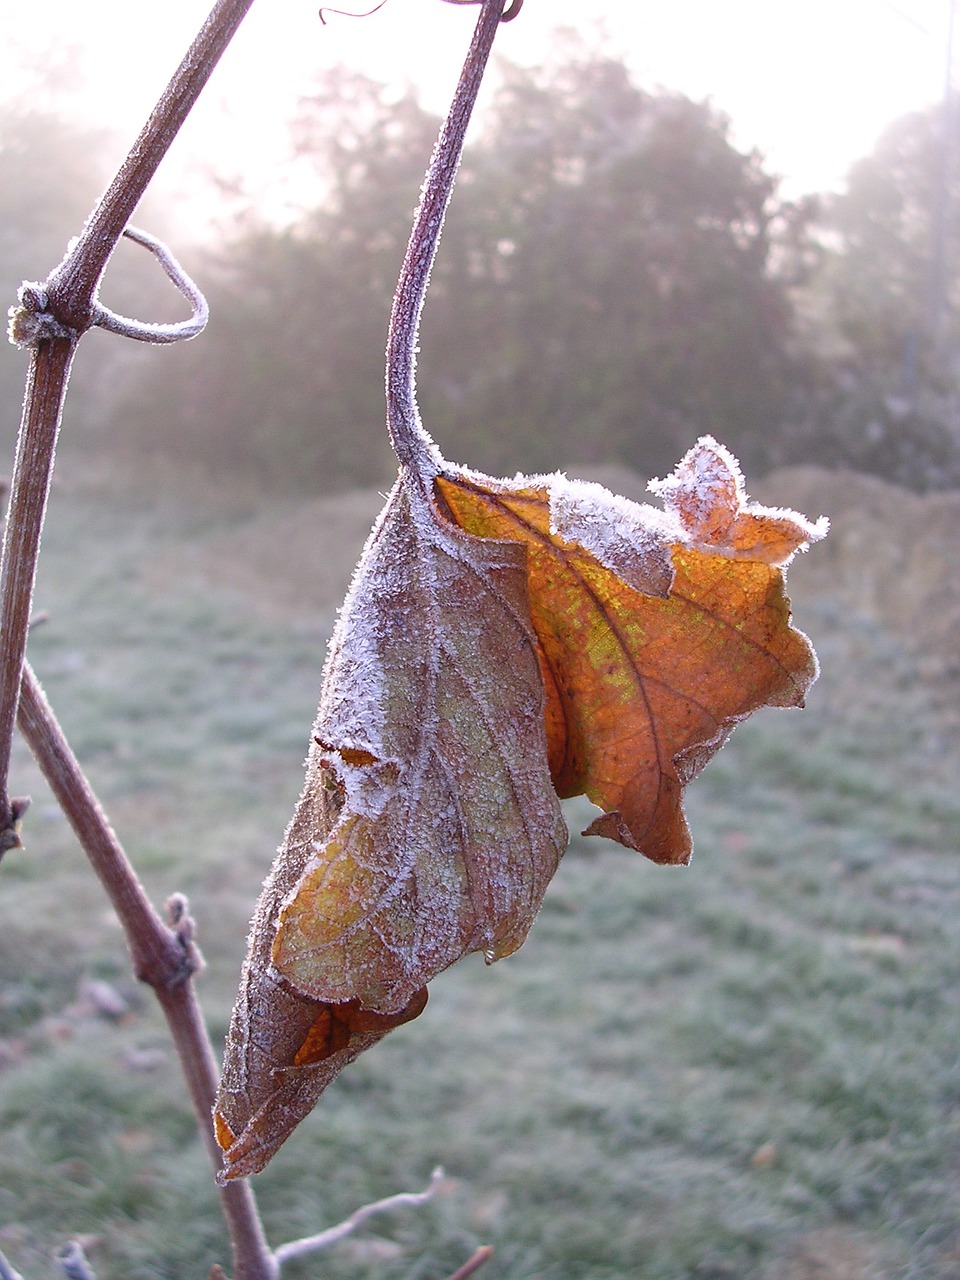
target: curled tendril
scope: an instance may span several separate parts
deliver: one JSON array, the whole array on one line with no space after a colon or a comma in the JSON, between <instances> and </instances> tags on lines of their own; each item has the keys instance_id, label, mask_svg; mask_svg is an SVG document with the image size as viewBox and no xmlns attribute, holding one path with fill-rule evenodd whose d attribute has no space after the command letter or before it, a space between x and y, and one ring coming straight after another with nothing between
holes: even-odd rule
<instances>
[{"instance_id":1,"label":"curled tendril","mask_svg":"<svg viewBox=\"0 0 960 1280\"><path fill-rule=\"evenodd\" d=\"M147 248L157 259L168 277L191 305L192 315L188 320L170 324L146 323L119 315L98 302L94 302L91 312L90 324L131 339L156 344L168 344L191 339L203 331L208 319L209 311L206 299L163 242L138 229L128 226L123 233L125 237ZM17 347L34 347L44 340L60 339L77 340L79 332L62 323L56 315L46 286L33 282L25 282L18 292L18 306L10 309L9 338Z\"/></svg>"},{"instance_id":2,"label":"curled tendril","mask_svg":"<svg viewBox=\"0 0 960 1280\"><path fill-rule=\"evenodd\" d=\"M318 15L322 23L326 24L325 14L334 14L340 16L363 18L371 16L380 10L386 4L388 0L381 0L371 9L363 12L359 12L337 9L327 6L321 8ZM524 0L508 0L501 16L500 22L508 22L515 18L521 10ZM445 0L443 2L462 5L482 3L482 0Z\"/></svg>"},{"instance_id":3,"label":"curled tendril","mask_svg":"<svg viewBox=\"0 0 960 1280\"><path fill-rule=\"evenodd\" d=\"M92 324L131 339L157 344L167 344L191 339L199 334L207 323L209 312L204 296L163 243L145 232L129 226L123 232L125 237L146 248L156 257L168 277L191 305L192 315L188 320L172 324L150 324L120 316L97 302L93 309Z\"/></svg>"},{"instance_id":4,"label":"curled tendril","mask_svg":"<svg viewBox=\"0 0 960 1280\"><path fill-rule=\"evenodd\" d=\"M326 25L326 19L324 15L327 13L342 16L356 18L365 18L371 16L380 10L387 2L387 0L381 0L371 9L364 12L357 12L332 8L329 6L325 6L320 9L318 15L322 24Z\"/></svg>"}]
</instances>

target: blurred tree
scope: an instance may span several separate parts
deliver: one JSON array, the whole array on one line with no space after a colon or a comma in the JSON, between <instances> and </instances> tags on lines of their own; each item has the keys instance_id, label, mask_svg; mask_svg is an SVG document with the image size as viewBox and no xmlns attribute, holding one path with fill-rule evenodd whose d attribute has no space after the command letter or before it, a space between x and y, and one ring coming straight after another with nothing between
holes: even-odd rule
<instances>
[{"instance_id":1,"label":"blurred tree","mask_svg":"<svg viewBox=\"0 0 960 1280\"><path fill-rule=\"evenodd\" d=\"M71 85L70 68L55 57L52 64L24 98L0 103L0 289L5 300L4 310L16 301L17 291L23 280L43 280L62 258L70 237L78 233L106 182L112 166L111 153L121 148L110 134L61 115L61 89ZM86 448L113 417L118 403L118 387L126 376L146 362L147 348L106 338L93 340L72 374L69 408L70 436L80 436ZM157 264L142 250L124 244L108 272L104 297L114 309L148 319L165 318L180 302ZM0 449L5 460L0 467L11 468L28 363L25 354L4 341L0 346ZM137 214L154 233L163 235L163 223L155 204L148 199Z\"/></svg>"},{"instance_id":2,"label":"blurred tree","mask_svg":"<svg viewBox=\"0 0 960 1280\"><path fill-rule=\"evenodd\" d=\"M428 425L451 456L493 470L621 461L648 473L665 471L701 431L718 432L754 471L778 461L780 430L801 368L792 353L792 311L787 270L804 238L807 212L782 203L756 155L743 155L731 145L725 118L680 96L641 92L620 62L579 48L534 71L506 65L479 139L468 150L426 309L420 389ZM214 320L200 344L163 354L125 419L168 449L202 450L215 465L238 463L272 485L326 486L384 481L391 471L382 426L382 361L389 304L422 172L438 126L410 94L390 97L381 86L340 71L304 104L292 132L298 156L310 158L325 198L286 229L252 228L228 247L210 295Z\"/></svg>"},{"instance_id":3,"label":"blurred tree","mask_svg":"<svg viewBox=\"0 0 960 1280\"><path fill-rule=\"evenodd\" d=\"M960 484L960 369L957 301L960 282L960 184L957 102L953 101L897 119L882 135L873 153L851 167L845 192L824 202L821 224L821 259L803 303L808 337L825 358L823 383L806 433L798 437L797 448L815 448L818 461L848 465L922 488Z\"/></svg>"},{"instance_id":4,"label":"blurred tree","mask_svg":"<svg viewBox=\"0 0 960 1280\"><path fill-rule=\"evenodd\" d=\"M677 94L646 94L633 83L622 62L582 52L536 70L507 66L486 130L466 163L424 324L423 403L440 440L469 432L469 458L493 469L621 461L647 474L666 471L699 433L713 430L756 471L777 459L777 436L798 369L790 353L792 314L787 281L772 268L775 241L786 247L802 238L805 213L776 200L776 182L763 171L757 154L743 155L730 144L726 118Z\"/></svg>"}]
</instances>

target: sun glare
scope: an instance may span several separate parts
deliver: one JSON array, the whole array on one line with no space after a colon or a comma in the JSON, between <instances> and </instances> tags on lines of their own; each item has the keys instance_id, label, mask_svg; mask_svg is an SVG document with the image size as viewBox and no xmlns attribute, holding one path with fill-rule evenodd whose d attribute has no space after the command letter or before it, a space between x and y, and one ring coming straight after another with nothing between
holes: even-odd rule
<instances>
[{"instance_id":1,"label":"sun glare","mask_svg":"<svg viewBox=\"0 0 960 1280\"><path fill-rule=\"evenodd\" d=\"M933 103L942 95L946 71L949 0L811 0L803 7L771 5L767 0L688 0L671 6L615 3L586 5L580 0L527 0L521 18L505 27L498 38L499 56L529 64L541 59L561 28L600 32L613 52L629 61L641 85L670 88L712 103L730 117L735 144L744 149L757 148L791 195L837 188L852 161L869 152L885 125L901 113ZM429 0L390 0L370 18L353 18L331 13L323 23L315 0L270 0L270 5L254 5L167 163L163 180L195 200L201 171L243 175L249 185L268 194L283 154L284 124L296 99L326 67L339 63L379 80L415 86L427 105L439 111L450 96L476 10ZM126 0L48 0L43 6L7 5L0 74L4 97L35 91L48 71L73 112L115 129L125 142L136 132L209 8L209 0L172 0L152 12L149 34Z\"/></svg>"}]
</instances>

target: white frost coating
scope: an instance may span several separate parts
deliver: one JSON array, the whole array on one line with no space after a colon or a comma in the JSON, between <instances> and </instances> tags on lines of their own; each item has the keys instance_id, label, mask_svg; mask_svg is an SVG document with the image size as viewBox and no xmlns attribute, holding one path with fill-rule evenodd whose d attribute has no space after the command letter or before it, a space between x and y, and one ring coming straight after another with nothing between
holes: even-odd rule
<instances>
[{"instance_id":1,"label":"white frost coating","mask_svg":"<svg viewBox=\"0 0 960 1280\"><path fill-rule=\"evenodd\" d=\"M613 493L598 483L568 478L563 472L529 475L519 472L508 480L493 477L465 466L457 470L464 479L494 493L509 494L526 490L547 490L552 534L581 547L632 587L646 594L663 597L668 594L672 580L669 543L688 541L681 523L672 511L664 512Z\"/></svg>"},{"instance_id":2,"label":"white frost coating","mask_svg":"<svg viewBox=\"0 0 960 1280\"><path fill-rule=\"evenodd\" d=\"M739 463L726 447L710 436L704 436L688 451L671 475L661 480L651 480L647 488L660 496L668 512L675 516L683 527L683 539L687 544L736 558L758 558L772 564L786 565L796 552L823 538L829 530L829 521L823 515L815 522L790 509L769 507L749 500ZM754 545L751 534L756 530L760 536ZM775 542L771 536L775 531L781 535ZM758 530L758 524L766 524L767 528Z\"/></svg>"},{"instance_id":3,"label":"white frost coating","mask_svg":"<svg viewBox=\"0 0 960 1280\"><path fill-rule=\"evenodd\" d=\"M724 445L708 435L699 438L695 445L689 449L670 476L662 480L656 479L649 482L648 488L666 499L681 489L686 498L692 498L706 510L722 501L726 505L735 500L746 501L745 481L738 460Z\"/></svg>"},{"instance_id":4,"label":"white frost coating","mask_svg":"<svg viewBox=\"0 0 960 1280\"><path fill-rule=\"evenodd\" d=\"M271 961L294 987L310 998L334 1003L355 998L384 1013L398 1013L434 975L468 950L508 954L521 944L566 843L566 830L550 778L545 734L542 677L528 614L524 551L513 542L474 538L437 513L418 476L404 472L364 549L331 643L304 792L279 856L292 870L272 894L264 925L271 930ZM340 792L340 805L321 847L317 847L316 825L331 771ZM511 681L503 680L504 662L510 663Z\"/></svg>"},{"instance_id":5,"label":"white frost coating","mask_svg":"<svg viewBox=\"0 0 960 1280\"><path fill-rule=\"evenodd\" d=\"M823 514L813 521L792 509L766 506L751 501L747 505L747 513L754 515L762 515L774 520L789 521L798 525L803 531L805 535L804 541L799 544L795 551L802 553L808 551L812 543L820 541L828 534L830 527L830 519Z\"/></svg>"},{"instance_id":6,"label":"white frost coating","mask_svg":"<svg viewBox=\"0 0 960 1280\"><path fill-rule=\"evenodd\" d=\"M384 709L385 682L377 638L368 621L377 615L368 606L370 594L376 592L382 575L393 567L382 556L382 534L393 506L400 498L401 488L399 479L380 512L365 543L346 594L330 643L323 675L321 695L314 731L331 746L364 749L379 757L383 755Z\"/></svg>"},{"instance_id":7,"label":"white frost coating","mask_svg":"<svg viewBox=\"0 0 960 1280\"><path fill-rule=\"evenodd\" d=\"M567 478L562 472L538 479L548 487L550 499L550 525L552 533L581 546L606 567L617 574L629 585L646 594L664 596L668 593L672 577L668 548L669 543L684 540L683 528L672 512L663 512L647 504L640 504L613 493L598 483Z\"/></svg>"}]
</instances>

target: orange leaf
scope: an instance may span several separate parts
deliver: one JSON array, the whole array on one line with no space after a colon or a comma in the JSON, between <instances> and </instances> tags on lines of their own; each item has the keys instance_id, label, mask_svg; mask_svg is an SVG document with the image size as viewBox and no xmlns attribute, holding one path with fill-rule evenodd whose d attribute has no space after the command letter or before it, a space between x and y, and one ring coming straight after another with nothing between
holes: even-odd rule
<instances>
[{"instance_id":1,"label":"orange leaf","mask_svg":"<svg viewBox=\"0 0 960 1280\"><path fill-rule=\"evenodd\" d=\"M682 788L720 745L733 723L763 702L798 703L817 670L809 643L791 628L778 564L824 529L747 503L737 466L723 448L705 438L659 488L665 513L559 477L509 484L449 469L423 427L415 401L414 364L420 309L472 106L502 9L485 3L424 187L394 299L387 350L387 421L401 474L362 555L329 652L303 792L259 902L230 1029L214 1122L228 1180L260 1170L342 1066L392 1028L422 1011L427 982L464 953L481 949L491 961L521 946L567 842L558 797L583 790L605 809L593 826L663 862L684 861L691 846L680 803Z\"/></svg>"},{"instance_id":2,"label":"orange leaf","mask_svg":"<svg viewBox=\"0 0 960 1280\"><path fill-rule=\"evenodd\" d=\"M779 563L826 530L793 513L769 510L747 502L737 464L724 448L707 437L688 453L672 477L650 486L663 495L674 526L650 509L560 476L507 484L471 474L440 474L435 483L448 517L475 535L518 541L526 546L531 611L546 688L548 749L553 782L561 797L584 793L604 810L586 833L606 835L662 863L688 862L692 843L681 805L683 787L720 748L735 723L762 705L799 705L817 672L810 641L792 626ZM631 529L642 552L628 563L624 533Z\"/></svg>"},{"instance_id":3,"label":"orange leaf","mask_svg":"<svg viewBox=\"0 0 960 1280\"><path fill-rule=\"evenodd\" d=\"M771 565L786 565L797 551L824 537L829 527L826 517L812 523L794 511L766 507L748 500L739 465L731 453L711 437L703 437L683 458L673 474L664 480L650 482L649 489L661 496L668 511L676 515L689 542L701 550L732 558L755 560Z\"/></svg>"}]
</instances>

